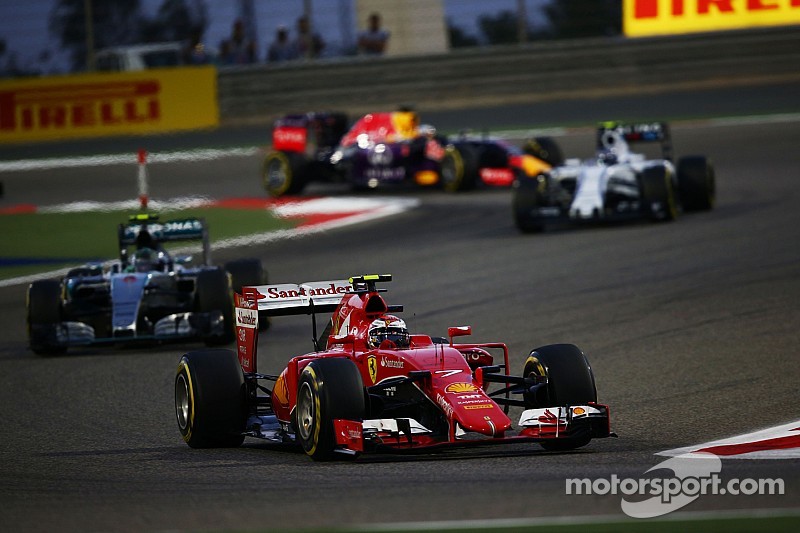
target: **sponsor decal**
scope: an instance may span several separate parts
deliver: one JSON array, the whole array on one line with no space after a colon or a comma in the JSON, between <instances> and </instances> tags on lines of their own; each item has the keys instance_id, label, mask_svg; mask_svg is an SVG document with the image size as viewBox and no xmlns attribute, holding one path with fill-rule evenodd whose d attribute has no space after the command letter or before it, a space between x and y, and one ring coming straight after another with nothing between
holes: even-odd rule
<instances>
[{"instance_id":1,"label":"sponsor decal","mask_svg":"<svg viewBox=\"0 0 800 533\"><path fill-rule=\"evenodd\" d=\"M245 328L257 328L258 324L258 312L252 309L248 309L236 308L236 325Z\"/></svg>"},{"instance_id":2,"label":"sponsor decal","mask_svg":"<svg viewBox=\"0 0 800 533\"><path fill-rule=\"evenodd\" d=\"M586 414L586 410L584 408L580 407L576 407L574 408L573 409L573 415L579 416L582 415Z\"/></svg>"},{"instance_id":3,"label":"sponsor decal","mask_svg":"<svg viewBox=\"0 0 800 533\"><path fill-rule=\"evenodd\" d=\"M445 153L445 149L437 140L433 139L429 139L426 143L425 150L425 157L434 161L441 161L444 157Z\"/></svg>"},{"instance_id":4,"label":"sponsor decal","mask_svg":"<svg viewBox=\"0 0 800 533\"><path fill-rule=\"evenodd\" d=\"M454 412L453 408L441 394L437 392L436 399L437 403L442 409L448 418L452 418Z\"/></svg>"},{"instance_id":5,"label":"sponsor decal","mask_svg":"<svg viewBox=\"0 0 800 533\"><path fill-rule=\"evenodd\" d=\"M624 31L628 37L685 33L703 31L714 31L759 26L787 25L800 23L800 0L625 0L623 11Z\"/></svg>"},{"instance_id":6,"label":"sponsor decal","mask_svg":"<svg viewBox=\"0 0 800 533\"><path fill-rule=\"evenodd\" d=\"M216 126L219 120L216 92L216 71L209 66L130 73L104 74L86 74L11 81L0 86L0 141L9 140L13 141L110 135L124 133L145 133Z\"/></svg>"},{"instance_id":7,"label":"sponsor decal","mask_svg":"<svg viewBox=\"0 0 800 533\"><path fill-rule=\"evenodd\" d=\"M400 360L391 359L385 358L381 358L381 366L388 368L400 369L404 368L404 361Z\"/></svg>"},{"instance_id":8,"label":"sponsor decal","mask_svg":"<svg viewBox=\"0 0 800 533\"><path fill-rule=\"evenodd\" d=\"M276 128L273 133L273 149L278 150L282 150L294 152L304 152L307 140L307 132L306 128L300 127L287 127L285 126Z\"/></svg>"},{"instance_id":9,"label":"sponsor decal","mask_svg":"<svg viewBox=\"0 0 800 533\"><path fill-rule=\"evenodd\" d=\"M558 424L558 418L548 409L546 409L544 414L540 415L538 418L539 423L544 424Z\"/></svg>"},{"instance_id":10,"label":"sponsor decal","mask_svg":"<svg viewBox=\"0 0 800 533\"><path fill-rule=\"evenodd\" d=\"M377 357L374 355L369 355L367 358L367 365L370 378L373 384L377 381Z\"/></svg>"},{"instance_id":11,"label":"sponsor decal","mask_svg":"<svg viewBox=\"0 0 800 533\"><path fill-rule=\"evenodd\" d=\"M337 285L330 283L327 287L313 288L300 287L297 289L282 290L277 287L269 287L265 296L268 299L279 299L296 298L302 296L306 296L310 297L319 296L342 294L347 292L349 285Z\"/></svg>"},{"instance_id":12,"label":"sponsor decal","mask_svg":"<svg viewBox=\"0 0 800 533\"><path fill-rule=\"evenodd\" d=\"M463 407L467 410L490 409L494 408L493 404L489 403L482 403L484 404L468 405Z\"/></svg>"},{"instance_id":13,"label":"sponsor decal","mask_svg":"<svg viewBox=\"0 0 800 533\"><path fill-rule=\"evenodd\" d=\"M465 382L456 382L448 385L445 389L446 393L456 394L460 394L473 392L477 392L479 389L474 384Z\"/></svg>"},{"instance_id":14,"label":"sponsor decal","mask_svg":"<svg viewBox=\"0 0 800 533\"><path fill-rule=\"evenodd\" d=\"M479 172L481 179L485 184L495 186L506 186L511 184L514 180L514 174L512 170L507 168L481 168Z\"/></svg>"}]
</instances>

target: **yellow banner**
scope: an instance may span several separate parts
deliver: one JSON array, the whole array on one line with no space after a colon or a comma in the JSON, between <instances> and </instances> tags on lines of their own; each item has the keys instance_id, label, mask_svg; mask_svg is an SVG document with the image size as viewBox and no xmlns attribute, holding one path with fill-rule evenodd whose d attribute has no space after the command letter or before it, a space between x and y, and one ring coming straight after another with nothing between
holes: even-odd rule
<instances>
[{"instance_id":1,"label":"yellow banner","mask_svg":"<svg viewBox=\"0 0 800 533\"><path fill-rule=\"evenodd\" d=\"M29 79L0 82L0 143L5 143L101 136L159 133L218 126L219 120L217 96L216 68L208 66L149 70L109 74L87 74Z\"/></svg>"},{"instance_id":2,"label":"yellow banner","mask_svg":"<svg viewBox=\"0 0 800 533\"><path fill-rule=\"evenodd\" d=\"M800 24L800 0L624 0L623 17L624 31L627 37L636 37L737 29L750 27Z\"/></svg>"}]
</instances>

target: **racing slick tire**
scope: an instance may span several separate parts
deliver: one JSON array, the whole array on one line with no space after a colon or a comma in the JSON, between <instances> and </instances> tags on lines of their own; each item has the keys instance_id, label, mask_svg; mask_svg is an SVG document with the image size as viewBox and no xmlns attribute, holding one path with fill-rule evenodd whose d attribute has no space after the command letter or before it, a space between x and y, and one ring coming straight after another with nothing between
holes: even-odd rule
<instances>
[{"instance_id":1,"label":"racing slick tire","mask_svg":"<svg viewBox=\"0 0 800 533\"><path fill-rule=\"evenodd\" d=\"M207 346L214 346L232 343L235 338L234 309L231 285L228 273L224 269L202 270L196 278L195 305L195 310L200 313L208 313L221 310L223 317L223 333L218 335L209 335L204 339Z\"/></svg>"},{"instance_id":2,"label":"racing slick tire","mask_svg":"<svg viewBox=\"0 0 800 533\"><path fill-rule=\"evenodd\" d=\"M565 163L562 151L560 147L552 137L536 137L528 140L522 147L524 153L535 157L547 163L553 167L561 166Z\"/></svg>"},{"instance_id":3,"label":"racing slick tire","mask_svg":"<svg viewBox=\"0 0 800 533\"><path fill-rule=\"evenodd\" d=\"M256 258L245 258L226 262L224 265L225 270L230 274L232 289L236 292L241 294L242 287L263 285L267 283L267 274L260 260Z\"/></svg>"},{"instance_id":4,"label":"racing slick tire","mask_svg":"<svg viewBox=\"0 0 800 533\"><path fill-rule=\"evenodd\" d=\"M471 190L475 188L479 180L478 156L476 152L471 146L464 144L457 145L448 145L445 149L445 153L440 163L440 179L443 189L448 192L457 192Z\"/></svg>"},{"instance_id":5,"label":"racing slick tire","mask_svg":"<svg viewBox=\"0 0 800 533\"><path fill-rule=\"evenodd\" d=\"M656 221L674 221L678 215L678 205L674 183L664 166L659 166L645 169L639 176L640 193L643 212L650 219Z\"/></svg>"},{"instance_id":6,"label":"racing slick tire","mask_svg":"<svg viewBox=\"0 0 800 533\"><path fill-rule=\"evenodd\" d=\"M547 179L546 175L539 175L532 178L527 176L519 176L513 185L512 206L512 211L516 227L523 233L542 233L546 228L546 223L543 217L534 215L533 212L536 208L544 204L542 194L539 190L539 184L542 179Z\"/></svg>"},{"instance_id":7,"label":"racing slick tire","mask_svg":"<svg viewBox=\"0 0 800 533\"><path fill-rule=\"evenodd\" d=\"M677 168L679 195L682 206L685 211L703 211L710 210L714 207L716 190L715 179L715 170L712 162L704 156L688 156L679 159Z\"/></svg>"},{"instance_id":8,"label":"racing slick tire","mask_svg":"<svg viewBox=\"0 0 800 533\"><path fill-rule=\"evenodd\" d=\"M67 349L65 345L58 345L56 331L61 320L61 283L55 280L41 280L31 283L27 292L27 320L30 349L38 355L53 355L65 353Z\"/></svg>"},{"instance_id":9,"label":"racing slick tire","mask_svg":"<svg viewBox=\"0 0 800 533\"><path fill-rule=\"evenodd\" d=\"M185 442L193 448L236 447L243 443L247 416L246 388L242 370L235 353L231 350L219 349L210 349L186 353L181 359L177 369L175 383L175 405L179 430Z\"/></svg>"},{"instance_id":10,"label":"racing slick tire","mask_svg":"<svg viewBox=\"0 0 800 533\"><path fill-rule=\"evenodd\" d=\"M243 287L263 285L268 283L268 278L267 273L260 260L253 258L247 258L227 262L224 266L226 271L230 274L232 288L234 292L241 294ZM269 328L270 322L267 316L259 319L259 331L265 331Z\"/></svg>"},{"instance_id":11,"label":"racing slick tire","mask_svg":"<svg viewBox=\"0 0 800 533\"><path fill-rule=\"evenodd\" d=\"M363 420L365 412L365 391L360 372L354 363L347 358L318 358L308 364L301 373L299 378L296 407L294 413L294 422L297 439L306 453L314 460L323 461L332 459L335 453L334 419Z\"/></svg>"},{"instance_id":12,"label":"racing slick tire","mask_svg":"<svg viewBox=\"0 0 800 533\"><path fill-rule=\"evenodd\" d=\"M289 152L275 151L267 154L263 162L262 171L263 185L271 197L278 197L286 195L299 194L305 187L307 180L306 172L307 162L303 155Z\"/></svg>"},{"instance_id":13,"label":"racing slick tire","mask_svg":"<svg viewBox=\"0 0 800 533\"><path fill-rule=\"evenodd\" d=\"M536 348L529 355L524 366L523 377L546 378L546 386L537 390L536 396L524 395L526 407L559 407L597 402L596 384L592 370L584 354L577 346L570 344L555 344ZM581 447L589 443L591 436L585 435L572 438L540 442L541 446L546 450L557 451L569 450Z\"/></svg>"}]
</instances>

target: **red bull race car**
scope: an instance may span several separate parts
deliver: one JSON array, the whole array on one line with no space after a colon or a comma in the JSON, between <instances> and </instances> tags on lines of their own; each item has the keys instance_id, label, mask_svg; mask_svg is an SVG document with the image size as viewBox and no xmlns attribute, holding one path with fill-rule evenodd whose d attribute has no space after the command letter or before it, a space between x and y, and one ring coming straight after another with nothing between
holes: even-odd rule
<instances>
[{"instance_id":1,"label":"red bull race car","mask_svg":"<svg viewBox=\"0 0 800 533\"><path fill-rule=\"evenodd\" d=\"M247 436L278 443L296 443L314 460L356 456L367 451L423 452L440 448L522 442L538 443L547 450L568 450L587 445L591 439L612 436L608 406L598 403L593 371L582 351L572 344L545 345L531 351L519 376L510 374L508 347L500 342L479 343L457 342L453 339L471 334L470 326L448 327L448 339L410 333L398 315L403 306L387 304L376 284L392 280L390 275L372 275L332 281L245 287L236 302L237 350L210 349L186 353L179 362L175 382L175 403L179 430L186 443L193 448L240 446ZM262 374L257 367L257 334L259 321L268 316L311 314L314 344L313 352L290 357L285 368L277 375ZM333 312L323 333L317 338L316 313ZM522 408L516 425L509 417L510 407Z\"/></svg>"},{"instance_id":2,"label":"red bull race car","mask_svg":"<svg viewBox=\"0 0 800 533\"><path fill-rule=\"evenodd\" d=\"M313 113L283 117L273 127L272 148L265 158L263 169L264 186L269 194L276 197L288 194L299 194L310 181L343 181L358 189L369 189L392 184L412 183L422 186L438 186L449 192L468 190L478 187L508 187L520 176L535 176L564 161L560 149L553 139L546 137L532 138L521 148L487 135L460 135L448 137L438 134L432 125L420 125L417 113L405 110L392 112L372 113L363 116L347 129L347 118L339 113Z\"/></svg>"}]
</instances>

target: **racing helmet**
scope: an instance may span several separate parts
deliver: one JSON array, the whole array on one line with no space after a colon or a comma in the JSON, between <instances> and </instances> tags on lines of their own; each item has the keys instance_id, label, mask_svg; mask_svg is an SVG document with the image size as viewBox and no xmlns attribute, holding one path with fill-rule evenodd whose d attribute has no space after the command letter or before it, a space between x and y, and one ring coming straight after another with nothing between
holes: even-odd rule
<instances>
[{"instance_id":1,"label":"racing helmet","mask_svg":"<svg viewBox=\"0 0 800 533\"><path fill-rule=\"evenodd\" d=\"M154 249L144 247L135 252L133 260L133 269L135 272L144 273L150 272L154 270L160 270L159 263L159 254Z\"/></svg>"},{"instance_id":2,"label":"racing helmet","mask_svg":"<svg viewBox=\"0 0 800 533\"><path fill-rule=\"evenodd\" d=\"M370 325L368 329L368 343L371 348L377 348L386 340L390 340L397 348L405 348L409 346L410 342L410 338L408 330L404 321L393 315L385 315L374 320Z\"/></svg>"}]
</instances>

